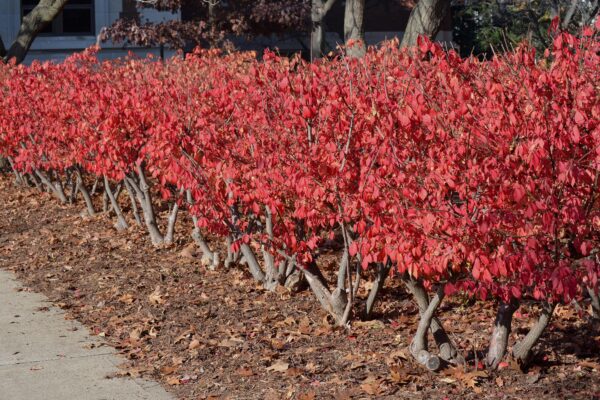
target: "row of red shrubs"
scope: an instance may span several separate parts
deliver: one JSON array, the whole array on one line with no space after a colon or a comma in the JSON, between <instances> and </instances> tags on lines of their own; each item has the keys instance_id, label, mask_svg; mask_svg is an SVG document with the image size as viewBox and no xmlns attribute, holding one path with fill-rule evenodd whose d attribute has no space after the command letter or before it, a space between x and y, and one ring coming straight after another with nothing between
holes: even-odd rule
<instances>
[{"instance_id":1,"label":"row of red shrubs","mask_svg":"<svg viewBox=\"0 0 600 400\"><path fill-rule=\"evenodd\" d=\"M87 183L100 179L122 229L130 224L111 182L130 193L132 215L147 228L155 245L172 242L178 209L187 208L196 222L194 236L211 266L243 261L254 277L268 288L305 280L328 312L343 326L358 312L357 288L367 269L373 269L375 278L366 306L367 315L388 274L402 279L419 304L422 316L410 351L431 370L444 363L463 361L447 335L434 334L442 359L428 352L428 329L444 333L440 321L432 318L444 297L459 292L497 303L499 312L487 362L495 368L506 351L511 316L523 299L541 304L539 324L512 351L524 363L557 304L591 298L597 308L600 265L600 46L595 29L587 27L580 38L557 33L552 48L540 57L526 45L488 61L462 57L422 38L415 49L401 50L393 41L359 59L338 58L311 64L266 53L260 61L251 54L202 51L163 63L143 58L98 62L93 48L60 64L47 63L0 67L0 154L8 158L19 181L40 185L67 202L63 186L68 181L86 201L90 215L95 211ZM336 247L340 265L335 286L327 283L320 272L322 254ZM157 221L152 192L172 204L164 230ZM224 261L203 237L208 233L228 241L228 254Z\"/></svg>"}]
</instances>

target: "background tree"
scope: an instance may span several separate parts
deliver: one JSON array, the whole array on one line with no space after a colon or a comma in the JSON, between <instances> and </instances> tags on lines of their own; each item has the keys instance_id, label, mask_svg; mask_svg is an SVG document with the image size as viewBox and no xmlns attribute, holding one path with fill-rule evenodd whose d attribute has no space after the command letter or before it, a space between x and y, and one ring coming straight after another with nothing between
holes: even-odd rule
<instances>
[{"instance_id":1,"label":"background tree","mask_svg":"<svg viewBox=\"0 0 600 400\"><path fill-rule=\"evenodd\" d=\"M326 29L324 21L325 17L335 2L335 0L311 0L311 46L310 51L311 59L320 58L324 52L325 33Z\"/></svg>"},{"instance_id":2,"label":"background tree","mask_svg":"<svg viewBox=\"0 0 600 400\"><path fill-rule=\"evenodd\" d=\"M326 30L325 19L337 0L234 0L226 2L218 0L145 0L136 2L136 7L152 7L161 11L173 11L182 10L190 20L153 23L140 21L139 14L132 13L116 22L102 33L101 38L122 41L126 40L138 45L166 45L177 48L199 45L207 47L222 46L229 44L227 38L233 36L251 37L260 34L297 33L303 35L310 31L310 55L313 60L322 57L326 50L325 34ZM443 20L450 8L450 0L420 0L416 4L408 23L403 41L403 46L414 45L419 34L435 37ZM347 0L345 4L344 23L344 42L364 43L350 47L347 52L349 56L361 56L365 52L364 29L365 0Z\"/></svg>"},{"instance_id":3,"label":"background tree","mask_svg":"<svg viewBox=\"0 0 600 400\"><path fill-rule=\"evenodd\" d=\"M17 37L7 50L0 36L0 58L3 62L7 62L13 60L17 63L21 63L24 59L32 43L37 36L62 10L69 0L40 0L37 6L29 13L23 17Z\"/></svg>"},{"instance_id":4,"label":"background tree","mask_svg":"<svg viewBox=\"0 0 600 400\"><path fill-rule=\"evenodd\" d=\"M228 46L227 36L251 37L257 35L299 31L306 31L310 7L308 0L232 0L227 2L219 0L148 0L135 2L136 7L148 7L163 11L180 11L186 15L186 21L175 20L158 23L141 21L135 10L117 21L101 33L101 40L128 41L134 44L146 46L163 45L181 49L190 46L200 45L204 47Z\"/></svg>"},{"instance_id":5,"label":"background tree","mask_svg":"<svg viewBox=\"0 0 600 400\"><path fill-rule=\"evenodd\" d=\"M347 54L352 57L359 57L364 55L366 47L364 36L364 28L363 24L364 20L365 4L365 0L346 0L344 19L344 40L347 46Z\"/></svg>"},{"instance_id":6,"label":"background tree","mask_svg":"<svg viewBox=\"0 0 600 400\"><path fill-rule=\"evenodd\" d=\"M401 44L402 47L415 46L418 35L423 35L434 38L439 31L443 18L447 15L450 10L450 0L420 0L412 10Z\"/></svg>"},{"instance_id":7,"label":"background tree","mask_svg":"<svg viewBox=\"0 0 600 400\"><path fill-rule=\"evenodd\" d=\"M505 51L515 46L525 39L540 51L546 48L551 44L551 38L548 32L553 18L558 17L560 29L575 34L579 32L583 26L591 24L598 15L600 0L569 0L565 1L553 0L480 0L455 2L453 11L454 21L454 38L464 56L473 53L477 55L487 56L494 51Z\"/></svg>"}]
</instances>

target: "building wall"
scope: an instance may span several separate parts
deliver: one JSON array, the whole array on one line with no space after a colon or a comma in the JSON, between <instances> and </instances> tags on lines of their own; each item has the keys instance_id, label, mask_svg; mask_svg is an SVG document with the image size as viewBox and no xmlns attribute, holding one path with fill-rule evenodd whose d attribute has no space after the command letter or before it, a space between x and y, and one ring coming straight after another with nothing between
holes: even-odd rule
<instances>
[{"instance_id":1,"label":"building wall","mask_svg":"<svg viewBox=\"0 0 600 400\"><path fill-rule=\"evenodd\" d=\"M95 0L94 6L95 28L95 35L73 36L39 36L35 39L25 60L26 64L36 60L44 61L46 60L61 61L74 51L79 51L96 44L98 35L103 27L109 26L118 19L123 9L123 0ZM0 0L0 33L6 47L9 47L16 37L20 26L21 0ZM159 54L159 49L138 48L117 43L108 42L100 44L102 48L99 58L112 58L124 56L130 51L142 55L148 53ZM167 12L159 12L153 9L143 9L140 14L142 21L158 22L171 19L176 19L180 17L178 13L174 14ZM170 55L174 53L170 51L165 54Z\"/></svg>"}]
</instances>

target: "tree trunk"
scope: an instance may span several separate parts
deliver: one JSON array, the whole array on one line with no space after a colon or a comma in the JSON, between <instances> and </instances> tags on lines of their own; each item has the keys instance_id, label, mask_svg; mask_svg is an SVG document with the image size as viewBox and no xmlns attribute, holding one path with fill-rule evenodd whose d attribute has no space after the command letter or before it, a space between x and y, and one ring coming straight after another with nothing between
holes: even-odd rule
<instances>
[{"instance_id":1,"label":"tree trunk","mask_svg":"<svg viewBox=\"0 0 600 400\"><path fill-rule=\"evenodd\" d=\"M93 196L97 193L96 192L98 185L99 180L98 177L96 177L93 185L90 192L90 195Z\"/></svg>"},{"instance_id":2,"label":"tree trunk","mask_svg":"<svg viewBox=\"0 0 600 400\"><path fill-rule=\"evenodd\" d=\"M265 280L265 287L269 290L275 290L280 282L280 272L281 264L276 268L274 256L263 243L262 248L263 259L265 264L266 273ZM274 241L273 225L273 219L271 211L269 207L265 205L265 231L271 243Z\"/></svg>"},{"instance_id":3,"label":"tree trunk","mask_svg":"<svg viewBox=\"0 0 600 400\"><path fill-rule=\"evenodd\" d=\"M150 189L149 185L146 178L143 165L137 166L137 180L135 174L126 175L125 177L135 192L143 212L144 221L153 245L157 246L164 243L164 238L158 227L154 211Z\"/></svg>"},{"instance_id":4,"label":"tree trunk","mask_svg":"<svg viewBox=\"0 0 600 400\"><path fill-rule=\"evenodd\" d=\"M143 194L143 200L142 206L145 222L149 232L153 245L158 245L163 243L164 239L158 228L152 202L152 198L149 185L146 178L143 164L137 167L140 185L140 189Z\"/></svg>"},{"instance_id":5,"label":"tree trunk","mask_svg":"<svg viewBox=\"0 0 600 400\"><path fill-rule=\"evenodd\" d=\"M23 17L21 25L16 39L7 51L4 51L4 45L0 43L0 55L4 52L3 59L4 62L15 60L17 64L22 63L32 43L41 30L55 18L62 10L68 0L40 0L38 4L30 13Z\"/></svg>"},{"instance_id":6,"label":"tree trunk","mask_svg":"<svg viewBox=\"0 0 600 400\"><path fill-rule=\"evenodd\" d=\"M141 220L138 209L134 191L128 179L126 178L125 177L124 182L128 195L130 199L131 206L135 221L138 226L141 226Z\"/></svg>"},{"instance_id":7,"label":"tree trunk","mask_svg":"<svg viewBox=\"0 0 600 400\"><path fill-rule=\"evenodd\" d=\"M37 176L36 177L35 173L27 173L26 177L28 178L28 181L32 181L31 182L38 190L43 191L43 187L41 182Z\"/></svg>"},{"instance_id":8,"label":"tree trunk","mask_svg":"<svg viewBox=\"0 0 600 400\"><path fill-rule=\"evenodd\" d=\"M571 0L571 3L565 14L565 15L561 23L561 27L563 30L567 30L575 13L577 9L578 4L581 0ZM558 16L560 12L560 9L557 10L557 15L554 15L551 17Z\"/></svg>"},{"instance_id":9,"label":"tree trunk","mask_svg":"<svg viewBox=\"0 0 600 400\"><path fill-rule=\"evenodd\" d=\"M328 0L324 2L323 0L312 0L311 5L311 20L312 24L311 31L311 53L310 55L311 61L322 57L324 52L325 31L324 19L327 14L335 2L335 0Z\"/></svg>"},{"instance_id":10,"label":"tree trunk","mask_svg":"<svg viewBox=\"0 0 600 400\"><path fill-rule=\"evenodd\" d=\"M18 185L23 185L25 182L23 178L23 176L16 168L11 157L8 157L7 159L13 172L15 176L15 183Z\"/></svg>"},{"instance_id":11,"label":"tree trunk","mask_svg":"<svg viewBox=\"0 0 600 400\"><path fill-rule=\"evenodd\" d=\"M591 299L592 313L592 318L596 320L600 320L600 298L599 293L595 291L593 287L587 287L588 293Z\"/></svg>"},{"instance_id":12,"label":"tree trunk","mask_svg":"<svg viewBox=\"0 0 600 400\"><path fill-rule=\"evenodd\" d=\"M240 250L246 261L250 271L253 277L258 281L264 284L265 280L265 275L261 268L257 259L253 251L248 244L244 243L240 245Z\"/></svg>"},{"instance_id":13,"label":"tree trunk","mask_svg":"<svg viewBox=\"0 0 600 400\"><path fill-rule=\"evenodd\" d=\"M464 364L464 358L459 354L457 349L448 336L440 320L434 316L431 321L430 328L433 337L439 350L440 357L446 361L461 365ZM407 288L414 298L419 308L419 311L421 315L425 313L430 304L429 297L421 282L410 277L406 276L403 280Z\"/></svg>"},{"instance_id":14,"label":"tree trunk","mask_svg":"<svg viewBox=\"0 0 600 400\"><path fill-rule=\"evenodd\" d=\"M505 355L508 343L508 340L511 330L512 319L514 313L519 307L518 301L514 300L509 303L503 303L499 305L493 331L492 335L490 339L490 344L486 360L486 364L490 370L495 370Z\"/></svg>"},{"instance_id":15,"label":"tree trunk","mask_svg":"<svg viewBox=\"0 0 600 400\"><path fill-rule=\"evenodd\" d=\"M519 362L521 366L526 366L530 360L532 354L532 350L535 344L537 343L543 332L549 323L555 307L555 304L544 303L538 320L525 337L513 347L513 357Z\"/></svg>"},{"instance_id":16,"label":"tree trunk","mask_svg":"<svg viewBox=\"0 0 600 400\"><path fill-rule=\"evenodd\" d=\"M106 190L105 190L102 196L102 212L105 213L109 211L109 198Z\"/></svg>"},{"instance_id":17,"label":"tree trunk","mask_svg":"<svg viewBox=\"0 0 600 400\"><path fill-rule=\"evenodd\" d=\"M325 31L322 19L319 15L315 16L313 12L312 22L310 55L311 61L321 58L325 49L323 44L325 35L324 36Z\"/></svg>"},{"instance_id":18,"label":"tree trunk","mask_svg":"<svg viewBox=\"0 0 600 400\"><path fill-rule=\"evenodd\" d=\"M35 169L35 173L40 180L46 186L48 190L56 196L62 204L67 204L67 198L62 189L62 185L58 186L55 186L55 182L53 182L41 171Z\"/></svg>"},{"instance_id":19,"label":"tree trunk","mask_svg":"<svg viewBox=\"0 0 600 400\"><path fill-rule=\"evenodd\" d=\"M364 318L370 318L375 301L380 291L383 286L391 268L391 262L384 263L379 263L376 277L371 288L365 305Z\"/></svg>"},{"instance_id":20,"label":"tree trunk","mask_svg":"<svg viewBox=\"0 0 600 400\"><path fill-rule=\"evenodd\" d=\"M69 201L68 200L65 193L62 182L58 173L55 172L51 174L53 187L56 188L56 193L57 191L58 196L62 203L66 203Z\"/></svg>"},{"instance_id":21,"label":"tree trunk","mask_svg":"<svg viewBox=\"0 0 600 400\"><path fill-rule=\"evenodd\" d=\"M433 38L437 35L443 20L450 10L450 0L419 0L417 4L413 9L410 15L401 43L401 47L408 47L416 45L418 35L424 35Z\"/></svg>"},{"instance_id":22,"label":"tree trunk","mask_svg":"<svg viewBox=\"0 0 600 400\"><path fill-rule=\"evenodd\" d=\"M231 248L233 241L232 237L228 235L226 238L226 242L227 252L226 258L224 262L224 266L225 268L229 268L234 264L240 262L240 256L239 252L232 252Z\"/></svg>"},{"instance_id":23,"label":"tree trunk","mask_svg":"<svg viewBox=\"0 0 600 400\"><path fill-rule=\"evenodd\" d=\"M121 209L114 194L113 193L109 183L108 178L104 175L104 185L106 194L110 200L113 209L117 217L117 222L115 226L118 231L128 229L128 225L125 219Z\"/></svg>"},{"instance_id":24,"label":"tree trunk","mask_svg":"<svg viewBox=\"0 0 600 400\"><path fill-rule=\"evenodd\" d=\"M203 265L207 266L211 269L215 269L219 264L219 257L217 251L213 252L210 248L203 235L198 225L198 220L197 215L191 214L194 227L192 233L192 237L203 253L201 261ZM194 203L194 201L190 190L186 190L186 200L191 207ZM228 242L227 246L232 245ZM230 251L228 248L228 254Z\"/></svg>"},{"instance_id":25,"label":"tree trunk","mask_svg":"<svg viewBox=\"0 0 600 400\"><path fill-rule=\"evenodd\" d=\"M74 204L76 200L78 191L79 191L79 188L77 184L77 179L73 177L75 172L70 169L68 170L67 171L67 180L66 182L69 187L70 191L68 200L70 204Z\"/></svg>"},{"instance_id":26,"label":"tree trunk","mask_svg":"<svg viewBox=\"0 0 600 400\"><path fill-rule=\"evenodd\" d=\"M303 270L303 271L307 281L313 293L314 293L324 310L334 317L338 326L345 326L347 321L348 316L346 312L346 308L348 301L345 290L338 287L334 290L330 291L324 279L317 266L314 264Z\"/></svg>"},{"instance_id":27,"label":"tree trunk","mask_svg":"<svg viewBox=\"0 0 600 400\"><path fill-rule=\"evenodd\" d=\"M179 206L176 198L175 200L168 218L167 229L164 238L164 244L172 244L174 240L175 224L178 216Z\"/></svg>"},{"instance_id":28,"label":"tree trunk","mask_svg":"<svg viewBox=\"0 0 600 400\"><path fill-rule=\"evenodd\" d=\"M361 57L365 55L366 47L364 36L364 29L363 25L365 0L346 0L344 20L344 39L346 47L346 55L350 57Z\"/></svg>"},{"instance_id":29,"label":"tree trunk","mask_svg":"<svg viewBox=\"0 0 600 400\"><path fill-rule=\"evenodd\" d=\"M416 360L430 370L435 371L441 367L441 362L440 358L432 354L428 350L427 335L434 317L435 312L441 303L444 297L444 285L440 285L436 293L429 303L427 309L421 313L420 320L415 334L410 346L411 353Z\"/></svg>"},{"instance_id":30,"label":"tree trunk","mask_svg":"<svg viewBox=\"0 0 600 400\"><path fill-rule=\"evenodd\" d=\"M77 167L75 168L76 180L77 180L76 187L82 195L83 198L86 205L87 211L90 216L95 216L95 211L94 206L90 195L86 187L82 177L80 169Z\"/></svg>"}]
</instances>

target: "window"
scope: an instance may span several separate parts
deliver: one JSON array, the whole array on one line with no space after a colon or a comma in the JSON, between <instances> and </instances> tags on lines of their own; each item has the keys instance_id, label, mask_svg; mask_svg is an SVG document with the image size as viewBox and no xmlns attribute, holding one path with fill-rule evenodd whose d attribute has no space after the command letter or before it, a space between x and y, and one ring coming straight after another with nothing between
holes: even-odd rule
<instances>
[{"instance_id":1,"label":"window","mask_svg":"<svg viewBox=\"0 0 600 400\"><path fill-rule=\"evenodd\" d=\"M95 35L94 12L94 0L70 0L64 7L61 13L49 24L40 32L40 35L59 35L63 36L74 35ZM26 15L35 8L39 1L37 0L21 0L21 13L22 17Z\"/></svg>"}]
</instances>

